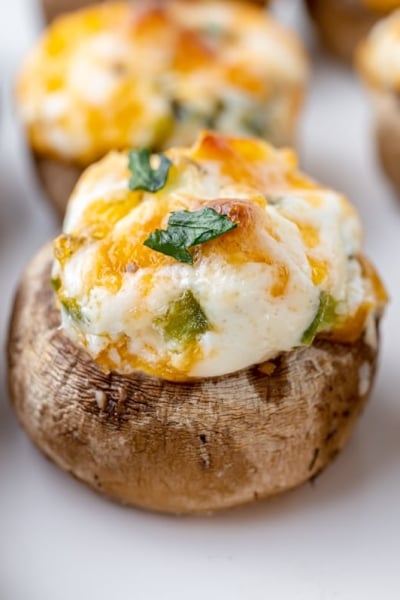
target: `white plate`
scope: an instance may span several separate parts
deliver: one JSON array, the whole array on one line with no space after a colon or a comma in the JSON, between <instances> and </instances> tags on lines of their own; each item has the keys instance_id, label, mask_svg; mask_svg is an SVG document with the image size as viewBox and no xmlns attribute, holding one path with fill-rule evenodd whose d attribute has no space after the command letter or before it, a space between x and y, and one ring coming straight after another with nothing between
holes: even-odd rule
<instances>
[{"instance_id":1,"label":"white plate","mask_svg":"<svg viewBox=\"0 0 400 600\"><path fill-rule=\"evenodd\" d=\"M383 326L381 366L373 397L348 448L318 480L278 499L208 518L172 518L117 506L92 492L53 466L32 446L18 425L8 403L5 380L5 357L1 356L0 449L0 600L103 600L126 599L199 600L210 599L337 600L397 600L400 596L399 586L400 494L400 420L399 305L400 207L378 168L373 153L371 115L362 88L351 72L323 58L316 60L311 90L301 133L302 165L308 172L349 195L362 213L366 229L366 246L387 283L392 299ZM1 338L4 342L11 298L19 272L35 249L56 231L56 225L34 184L12 111L10 91L12 76L22 51L32 43L38 22L28 0L13 0L4 4L0 26L0 68L6 90L0 129L0 260ZM288 0L282 11L300 25L296 2Z\"/></svg>"}]
</instances>

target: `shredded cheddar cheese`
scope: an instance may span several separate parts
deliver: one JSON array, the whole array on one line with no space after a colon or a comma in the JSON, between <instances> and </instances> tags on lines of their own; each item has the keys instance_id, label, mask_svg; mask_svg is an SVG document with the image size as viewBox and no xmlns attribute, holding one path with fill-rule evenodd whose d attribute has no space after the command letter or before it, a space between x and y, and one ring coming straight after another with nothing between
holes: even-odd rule
<instances>
[{"instance_id":1,"label":"shredded cheddar cheese","mask_svg":"<svg viewBox=\"0 0 400 600\"><path fill-rule=\"evenodd\" d=\"M160 377L177 381L221 375L268 361L305 343L312 343L314 335L323 335L349 344L362 335L368 322L382 310L386 300L385 290L373 267L361 254L360 223L354 209L343 196L321 186L299 172L293 152L275 149L262 141L227 137L213 132L203 132L194 147L169 149L166 153L171 165L164 187L155 192L129 190L128 152L112 153L85 171L70 201L62 234L54 243L53 281L62 315L62 325L67 335L87 350L103 369L128 373L138 370ZM166 230L171 213L182 211L199 212L205 208L211 209L236 224L235 228L190 249L194 264L181 263L175 258L143 244L154 230Z\"/></svg>"}]
</instances>

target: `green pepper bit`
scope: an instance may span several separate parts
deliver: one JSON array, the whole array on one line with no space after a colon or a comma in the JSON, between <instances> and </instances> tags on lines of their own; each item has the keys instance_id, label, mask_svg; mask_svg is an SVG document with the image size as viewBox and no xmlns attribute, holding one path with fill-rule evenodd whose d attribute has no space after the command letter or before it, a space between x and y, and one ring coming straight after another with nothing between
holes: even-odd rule
<instances>
[{"instance_id":1,"label":"green pepper bit","mask_svg":"<svg viewBox=\"0 0 400 600\"><path fill-rule=\"evenodd\" d=\"M316 315L310 325L303 334L300 342L304 345L311 345L316 335L320 332L330 327L336 321L336 310L338 302L334 298L334 297L326 292L322 291L320 294L319 305Z\"/></svg>"},{"instance_id":2,"label":"green pepper bit","mask_svg":"<svg viewBox=\"0 0 400 600\"><path fill-rule=\"evenodd\" d=\"M156 319L155 323L162 328L165 339L175 341L184 346L194 342L198 336L209 330L209 322L204 312L199 303L194 296L191 290L187 290L176 300L172 302L163 316Z\"/></svg>"},{"instance_id":3,"label":"green pepper bit","mask_svg":"<svg viewBox=\"0 0 400 600\"><path fill-rule=\"evenodd\" d=\"M60 303L67 314L72 320L79 323L85 320L82 314L81 308L76 298L64 298L60 299Z\"/></svg>"}]
</instances>

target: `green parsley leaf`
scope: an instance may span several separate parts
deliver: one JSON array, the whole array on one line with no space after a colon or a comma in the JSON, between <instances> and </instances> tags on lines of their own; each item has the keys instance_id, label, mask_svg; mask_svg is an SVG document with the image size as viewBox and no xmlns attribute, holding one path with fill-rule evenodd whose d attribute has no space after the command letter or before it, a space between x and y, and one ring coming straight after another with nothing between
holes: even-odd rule
<instances>
[{"instance_id":1,"label":"green parsley leaf","mask_svg":"<svg viewBox=\"0 0 400 600\"><path fill-rule=\"evenodd\" d=\"M331 295L323 291L320 294L320 300L317 312L313 320L302 336L301 343L304 345L311 345L316 335L320 332L328 328L335 321L337 302Z\"/></svg>"},{"instance_id":2,"label":"green parsley leaf","mask_svg":"<svg viewBox=\"0 0 400 600\"><path fill-rule=\"evenodd\" d=\"M158 191L163 188L166 184L170 168L172 163L165 155L161 153L157 154L159 161L159 167L153 168L151 164L151 152L146 148L139 150L131 150L128 155L128 166L132 174L128 184L131 191L140 190L148 191L153 193Z\"/></svg>"},{"instance_id":3,"label":"green parsley leaf","mask_svg":"<svg viewBox=\"0 0 400 600\"><path fill-rule=\"evenodd\" d=\"M199 303L194 296L191 290L186 290L180 298L171 303L164 315L156 320L156 324L162 327L164 336L168 340L172 340L185 345L195 340L200 335L209 329L209 324L206 316Z\"/></svg>"},{"instance_id":4,"label":"green parsley leaf","mask_svg":"<svg viewBox=\"0 0 400 600\"><path fill-rule=\"evenodd\" d=\"M154 250L172 257L179 261L184 263L193 264L193 259L188 249L196 245L201 244L216 238L236 228L238 224L232 222L228 217L221 215L216 211L210 207L206 207L197 211L187 211L185 210L172 213L168 221L168 228L165 230L156 230L151 233L148 238L144 241L144 245Z\"/></svg>"}]
</instances>

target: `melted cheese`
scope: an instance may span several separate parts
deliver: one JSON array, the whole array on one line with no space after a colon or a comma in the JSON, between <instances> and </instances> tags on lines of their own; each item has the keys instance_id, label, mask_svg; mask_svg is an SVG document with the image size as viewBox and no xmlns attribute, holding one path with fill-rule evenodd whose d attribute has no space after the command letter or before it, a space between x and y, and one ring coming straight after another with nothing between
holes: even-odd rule
<instances>
[{"instance_id":1,"label":"melted cheese","mask_svg":"<svg viewBox=\"0 0 400 600\"><path fill-rule=\"evenodd\" d=\"M298 172L295 157L291 151L278 151L260 141L225 137L205 131L193 148L171 149L166 153L172 162L165 187L155 193L128 190L129 171L127 153L112 153L84 173L69 203L63 233L55 242L54 278L62 312L62 325L67 335L87 350L103 369L128 373L138 370L172 380L217 376L265 362L302 344L303 337L318 313L322 293L334 299L336 313L334 321L325 326L325 334L342 341L353 341L363 333L368 318L382 308L386 299L384 289L370 264L360 257L360 225L355 211L342 196L317 184ZM187 265L145 246L143 242L154 229L165 228L171 212L182 210L194 211L208 206L238 224L236 229L192 249L194 265ZM188 306L185 315L178 311L186 302Z\"/></svg>"},{"instance_id":2,"label":"melted cheese","mask_svg":"<svg viewBox=\"0 0 400 600\"><path fill-rule=\"evenodd\" d=\"M99 5L59 18L49 29L27 58L19 78L17 89L20 112L34 150L44 155L85 165L102 156L109 150L143 145L156 149L193 142L200 127L209 127L239 135L260 135L279 143L288 143L292 138L307 76L307 62L302 47L294 35L283 29L259 8L239 2L233 4L225 2L195 3L183 0L172 0L165 3L120 3Z\"/></svg>"},{"instance_id":3,"label":"melted cheese","mask_svg":"<svg viewBox=\"0 0 400 600\"><path fill-rule=\"evenodd\" d=\"M381 89L386 88L393 89L397 91L400 89L400 10L397 10L388 17L380 21L372 30L367 38L361 45L358 52L358 64L361 71L368 84L375 88Z\"/></svg>"}]
</instances>

